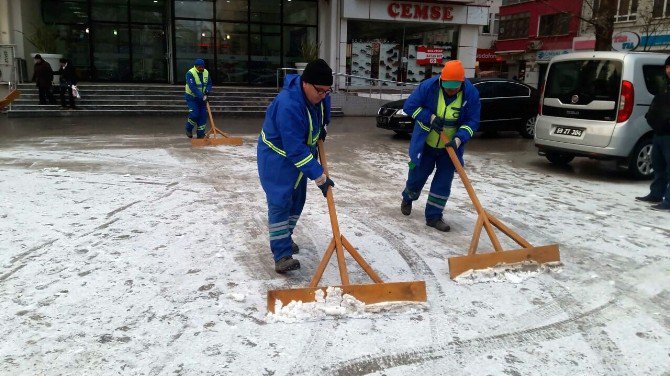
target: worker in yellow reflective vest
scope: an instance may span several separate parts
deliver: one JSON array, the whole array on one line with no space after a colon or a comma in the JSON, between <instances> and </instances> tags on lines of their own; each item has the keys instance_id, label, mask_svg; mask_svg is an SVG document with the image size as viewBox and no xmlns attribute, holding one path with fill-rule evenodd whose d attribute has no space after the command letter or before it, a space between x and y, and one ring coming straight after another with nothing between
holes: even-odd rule
<instances>
[{"instance_id":1,"label":"worker in yellow reflective vest","mask_svg":"<svg viewBox=\"0 0 670 376\"><path fill-rule=\"evenodd\" d=\"M193 129L196 128L197 132L197 138L204 138L208 116L205 102L208 100L208 95L211 91L212 85L208 70L205 69L205 63L203 59L199 58L195 60L194 65L186 74L185 94L184 96L188 106L189 112L187 122L185 126L186 134L189 138L193 138Z\"/></svg>"},{"instance_id":2,"label":"worker in yellow reflective vest","mask_svg":"<svg viewBox=\"0 0 670 376\"><path fill-rule=\"evenodd\" d=\"M464 68L459 60L452 60L445 63L440 75L426 80L411 94L404 104L403 111L416 120L409 148L410 157L408 178L402 195L401 212L405 215L410 215L413 201L417 200L429 176L436 171L432 181L425 208L426 225L445 232L450 230L450 226L443 220L443 211L450 194L455 168L444 147L450 147L454 149L461 163L463 163L464 144L471 138L479 126L481 104L478 90L465 78ZM440 133L445 134L449 142L445 143L440 140Z\"/></svg>"},{"instance_id":3,"label":"worker in yellow reflective vest","mask_svg":"<svg viewBox=\"0 0 670 376\"><path fill-rule=\"evenodd\" d=\"M283 273L300 268L300 262L291 256L300 249L292 240L293 231L302 212L306 197L307 179L314 181L325 197L329 187L335 186L333 181L327 176L317 159L316 143L320 139L324 140L326 135L325 128L330 119L330 101L329 96L333 82L332 70L324 60L318 59L308 64L301 76L292 74L286 76L282 90L268 107L257 147L257 158L259 178L268 202L268 218L270 249L273 254L276 272Z\"/></svg>"}]
</instances>

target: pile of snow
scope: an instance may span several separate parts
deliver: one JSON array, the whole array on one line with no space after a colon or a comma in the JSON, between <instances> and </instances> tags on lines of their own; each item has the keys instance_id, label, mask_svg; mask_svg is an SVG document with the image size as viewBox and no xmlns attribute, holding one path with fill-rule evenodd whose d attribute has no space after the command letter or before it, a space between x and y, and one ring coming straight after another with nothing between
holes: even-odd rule
<instances>
[{"instance_id":1,"label":"pile of snow","mask_svg":"<svg viewBox=\"0 0 670 376\"><path fill-rule=\"evenodd\" d=\"M551 262L540 264L534 261L523 261L525 262L510 264L500 264L490 268L475 270L469 270L454 278L454 281L460 284L469 284L495 282L510 282L516 284L543 273L561 273L562 262Z\"/></svg>"},{"instance_id":2,"label":"pile of snow","mask_svg":"<svg viewBox=\"0 0 670 376\"><path fill-rule=\"evenodd\" d=\"M370 317L371 314L383 312L404 313L414 313L420 310L424 310L428 308L427 304L423 302L410 302L406 301L398 302L388 302L372 304L366 304L358 300L354 296L347 294L343 294L342 289L338 287L328 286L324 294L324 289L316 289L314 302L290 301L285 307L280 300L275 300L275 313L269 312L266 317L266 321L270 323L279 322L286 322L291 323L303 321L308 321L321 320L331 318L357 318Z\"/></svg>"}]
</instances>

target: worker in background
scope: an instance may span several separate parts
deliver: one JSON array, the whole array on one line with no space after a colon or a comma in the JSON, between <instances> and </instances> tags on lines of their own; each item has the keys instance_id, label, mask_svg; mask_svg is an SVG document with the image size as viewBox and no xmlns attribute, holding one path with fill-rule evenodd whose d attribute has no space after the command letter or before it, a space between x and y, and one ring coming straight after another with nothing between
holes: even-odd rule
<instances>
[{"instance_id":1,"label":"worker in background","mask_svg":"<svg viewBox=\"0 0 670 376\"><path fill-rule=\"evenodd\" d=\"M301 76L290 74L285 77L283 89L268 107L257 147L257 158L259 178L266 195L268 206L268 226L270 247L275 263L276 272L283 273L300 268L300 262L291 256L299 251L299 247L292 239L292 234L302 212L306 197L307 180L313 180L325 197L329 187L334 187L334 182L324 174L324 170L317 160L316 144L319 139L325 140L325 126L330 118L330 103L329 96L333 82L332 70L324 60L320 59L308 63Z\"/></svg>"},{"instance_id":2,"label":"worker in background","mask_svg":"<svg viewBox=\"0 0 670 376\"><path fill-rule=\"evenodd\" d=\"M461 163L463 163L464 144L472 137L479 127L481 103L478 91L466 78L461 61L453 60L445 63L440 75L426 80L420 84L405 102L403 110L414 119L415 124L409 148L409 172L405 188L402 193L401 212L405 215L410 215L413 201L417 200L428 178L434 170L436 171L432 181L425 209L425 217L427 226L433 227L440 231L449 231L450 227L443 219L443 212L450 194L455 168L444 147L450 147L454 149ZM440 133L445 134L449 142L445 144L440 138Z\"/></svg>"},{"instance_id":3,"label":"worker in background","mask_svg":"<svg viewBox=\"0 0 670 376\"><path fill-rule=\"evenodd\" d=\"M193 128L195 127L197 131L197 138L204 138L208 116L206 104L208 99L208 95L211 91L212 87L212 83L210 79L208 70L205 67L205 63L203 59L199 58L195 60L194 65L186 74L185 97L189 110L188 118L185 127L187 137L193 138Z\"/></svg>"}]
</instances>

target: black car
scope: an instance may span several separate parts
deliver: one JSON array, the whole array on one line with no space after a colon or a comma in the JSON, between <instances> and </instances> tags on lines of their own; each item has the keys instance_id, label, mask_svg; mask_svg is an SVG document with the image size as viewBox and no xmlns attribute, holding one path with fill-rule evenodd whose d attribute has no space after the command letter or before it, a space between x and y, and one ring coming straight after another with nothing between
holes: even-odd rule
<instances>
[{"instance_id":1,"label":"black car","mask_svg":"<svg viewBox=\"0 0 670 376\"><path fill-rule=\"evenodd\" d=\"M478 90L481 100L480 126L478 131L491 132L502 130L516 130L525 138L533 138L536 117L538 112L539 96L538 92L535 88L514 80L486 78L488 79L469 79ZM406 100L399 100L383 104L377 114L377 127L407 134L413 132L414 120L401 110Z\"/></svg>"}]
</instances>

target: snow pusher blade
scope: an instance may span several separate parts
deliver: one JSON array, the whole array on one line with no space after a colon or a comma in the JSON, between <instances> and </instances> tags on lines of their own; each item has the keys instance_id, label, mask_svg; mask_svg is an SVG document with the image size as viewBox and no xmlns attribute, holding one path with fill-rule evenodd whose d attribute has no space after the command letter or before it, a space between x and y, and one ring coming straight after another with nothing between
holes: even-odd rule
<instances>
[{"instance_id":1,"label":"snow pusher blade","mask_svg":"<svg viewBox=\"0 0 670 376\"><path fill-rule=\"evenodd\" d=\"M192 146L207 146L224 145L239 146L243 144L242 138L236 137L232 137L218 129L215 125L211 111L211 109L208 101L206 101L207 110L209 115L210 127L206 133L204 138L191 139Z\"/></svg>"},{"instance_id":2,"label":"snow pusher blade","mask_svg":"<svg viewBox=\"0 0 670 376\"><path fill-rule=\"evenodd\" d=\"M21 95L21 92L17 90L12 90L4 99L0 100L0 109L2 109L7 106Z\"/></svg>"},{"instance_id":3,"label":"snow pusher blade","mask_svg":"<svg viewBox=\"0 0 670 376\"><path fill-rule=\"evenodd\" d=\"M451 147L447 146L446 150L459 175L462 182L479 216L476 223L468 254L464 256L455 256L448 259L451 280L469 270L485 269L501 264L512 264L527 261L533 261L539 264L560 261L559 244L534 247L526 240L493 216L484 210L455 152ZM523 248L520 249L504 251L493 228L497 228ZM494 248L494 252L477 254L477 249L482 229L484 228ZM443 142L448 144L449 140L443 132L440 136Z\"/></svg>"},{"instance_id":4,"label":"snow pusher blade","mask_svg":"<svg viewBox=\"0 0 670 376\"><path fill-rule=\"evenodd\" d=\"M386 302L398 302L402 301L415 302L423 302L427 301L425 281L395 282L387 283L382 280L359 253L340 232L338 221L331 187L327 192L327 201L333 237L307 288L287 289L272 290L268 291L267 300L268 311L274 313L276 300L280 300L284 306L293 301L314 302L317 290L325 290L325 287L317 287L333 253L336 254L341 283L338 287L344 292L367 304ZM344 257L345 249L375 283L372 284L350 284L346 263ZM324 170L324 174L328 175L326 156L323 142L319 139L318 144L319 157Z\"/></svg>"}]
</instances>

